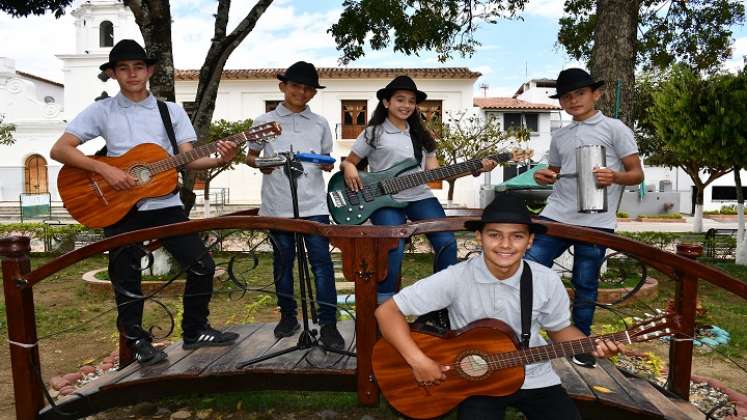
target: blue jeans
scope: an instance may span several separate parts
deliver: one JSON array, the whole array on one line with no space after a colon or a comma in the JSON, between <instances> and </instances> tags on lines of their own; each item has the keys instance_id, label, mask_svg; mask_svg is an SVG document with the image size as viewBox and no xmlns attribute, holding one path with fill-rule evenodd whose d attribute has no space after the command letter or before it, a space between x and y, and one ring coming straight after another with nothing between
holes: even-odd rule
<instances>
[{"instance_id":1,"label":"blue jeans","mask_svg":"<svg viewBox=\"0 0 747 420\"><path fill-rule=\"evenodd\" d=\"M326 237L317 235L303 235L304 241L308 256L308 260L314 273L316 289L316 300L319 306L318 315L320 325L336 324L336 292L334 280L334 271L329 248L329 242ZM274 263L273 270L277 296L282 315L296 317L297 304L294 297L293 271L296 254L296 246L293 233L288 232L271 230L270 232L274 251L273 258ZM329 217L325 215L305 217L301 219L322 223L329 224Z\"/></svg>"},{"instance_id":2,"label":"blue jeans","mask_svg":"<svg viewBox=\"0 0 747 420\"><path fill-rule=\"evenodd\" d=\"M442 218L446 217L444 209L435 197L411 202L405 208L382 208L374 212L371 216L371 220L374 225L400 225L405 224L408 218L413 221ZM450 232L434 232L426 235L435 253L434 272L440 271L457 262L456 255L457 250L455 236ZM389 251L388 266L388 273L386 279L378 285L377 301L382 303L390 298L396 291L400 275L404 251L405 241L401 239L398 248Z\"/></svg>"},{"instance_id":3,"label":"blue jeans","mask_svg":"<svg viewBox=\"0 0 747 420\"><path fill-rule=\"evenodd\" d=\"M554 260L565 252L571 246L575 247L573 252L574 258L571 280L575 291L575 295L572 312L573 324L586 335L590 335L597 296L600 269L604 259L606 247L583 242L564 239L541 234L536 234L532 246L527 250L525 258L542 264L548 267L552 267ZM614 233L613 229L594 228L609 233ZM552 221L551 219L541 217L541 219Z\"/></svg>"}]
</instances>

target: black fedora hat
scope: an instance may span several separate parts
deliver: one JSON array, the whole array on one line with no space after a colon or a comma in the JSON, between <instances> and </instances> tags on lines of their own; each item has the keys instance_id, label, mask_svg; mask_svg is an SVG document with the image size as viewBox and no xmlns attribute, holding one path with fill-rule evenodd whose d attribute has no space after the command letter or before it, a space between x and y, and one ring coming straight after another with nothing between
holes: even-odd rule
<instances>
[{"instance_id":1,"label":"black fedora hat","mask_svg":"<svg viewBox=\"0 0 747 420\"><path fill-rule=\"evenodd\" d=\"M101 71L114 67L117 62L127 60L143 60L148 65L154 65L158 60L148 56L142 46L135 41L130 39L123 39L116 44L111 50L109 54L109 61L103 64L99 67Z\"/></svg>"},{"instance_id":2,"label":"black fedora hat","mask_svg":"<svg viewBox=\"0 0 747 420\"><path fill-rule=\"evenodd\" d=\"M531 233L545 233L547 230L546 226L533 222L525 200L514 194L508 193L496 194L495 198L484 210L480 220L467 221L464 226L468 230L472 231L481 230L485 224L490 223L527 224Z\"/></svg>"},{"instance_id":3,"label":"black fedora hat","mask_svg":"<svg viewBox=\"0 0 747 420\"><path fill-rule=\"evenodd\" d=\"M407 90L415 93L416 97L416 103L419 103L423 101L427 98L427 94L425 92L418 90L415 82L408 76L402 75L396 77L384 88L378 90L376 95L379 100L387 99L391 97L394 92L398 90Z\"/></svg>"},{"instance_id":4,"label":"black fedora hat","mask_svg":"<svg viewBox=\"0 0 747 420\"><path fill-rule=\"evenodd\" d=\"M319 85L319 75L314 65L304 61L298 61L286 69L284 73L277 74L278 79L284 82L291 81L318 89L323 89L326 87Z\"/></svg>"},{"instance_id":5,"label":"black fedora hat","mask_svg":"<svg viewBox=\"0 0 747 420\"><path fill-rule=\"evenodd\" d=\"M605 84L604 80L594 81L589 73L582 69L578 68L571 68L563 70L560 72L556 81L556 93L550 96L550 98L556 99L565 94L574 90L586 87L591 87L593 91Z\"/></svg>"}]
</instances>

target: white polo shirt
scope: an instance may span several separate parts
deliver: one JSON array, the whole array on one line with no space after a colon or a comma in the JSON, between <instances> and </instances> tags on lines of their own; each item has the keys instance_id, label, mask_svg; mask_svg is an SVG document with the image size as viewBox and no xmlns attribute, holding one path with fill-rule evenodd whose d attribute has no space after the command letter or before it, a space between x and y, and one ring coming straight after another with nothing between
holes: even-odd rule
<instances>
[{"instance_id":1,"label":"white polo shirt","mask_svg":"<svg viewBox=\"0 0 747 420\"><path fill-rule=\"evenodd\" d=\"M264 156L290 151L292 145L293 152L301 152L323 154L331 154L333 146L332 136L328 121L322 116L311 111L308 105L299 113L292 112L281 103L274 110L259 116L253 122L253 126L273 121L278 122L283 132L271 142L265 144L249 143L249 149L255 151L264 150ZM328 215L326 200L326 185L319 165L303 162L304 173L297 178L297 191L300 217ZM263 174L259 215L290 218L294 216L289 181L281 166L269 174Z\"/></svg>"},{"instance_id":2,"label":"white polo shirt","mask_svg":"<svg viewBox=\"0 0 747 420\"><path fill-rule=\"evenodd\" d=\"M134 147L143 143L153 143L163 148L169 155L173 155L173 148L169 139L154 96L150 94L146 99L135 103L120 93L115 96L97 101L89 105L66 126L65 131L79 139L82 143L101 136L106 142L107 156L121 156ZM178 145L196 140L196 133L184 109L175 103L166 102ZM152 210L182 205L179 195L175 193L163 197L141 200L137 205L139 211Z\"/></svg>"},{"instance_id":3,"label":"white polo shirt","mask_svg":"<svg viewBox=\"0 0 747 420\"><path fill-rule=\"evenodd\" d=\"M561 167L560 173L576 172L576 148L585 145L601 145L605 147L607 167L615 171L624 171L623 158L638 153L638 149L633 132L618 119L610 118L598 111L595 115L583 121L574 121L553 133L548 158L549 166ZM616 211L621 197L622 185L614 184L607 187L608 211L603 213L586 214L578 212L578 193L577 178L558 178L541 216L563 223L590 227L612 229L616 228Z\"/></svg>"},{"instance_id":4,"label":"white polo shirt","mask_svg":"<svg viewBox=\"0 0 747 420\"><path fill-rule=\"evenodd\" d=\"M407 159L414 159L414 151L408 125L403 131L386 119L383 123L372 128L368 127L360 134L351 148L351 151L361 158L368 158L370 171L375 172L386 170ZM425 185L419 185L392 195L393 200L403 202L413 202L433 197L431 190ZM422 167L418 167L402 172L402 175L421 171ZM424 157L434 156L436 152L428 152L423 148ZM366 132L369 138L375 137L373 141L373 146L367 142Z\"/></svg>"},{"instance_id":5,"label":"white polo shirt","mask_svg":"<svg viewBox=\"0 0 747 420\"><path fill-rule=\"evenodd\" d=\"M449 267L401 290L393 298L400 311L405 315L420 315L444 308L448 309L451 328L459 329L474 321L487 318L497 319L506 323L519 338L521 333L520 280L523 269L523 264L514 275L504 280L498 280L489 272L483 256L478 256ZM546 267L534 262L528 261L532 273L533 291L530 348L548 344L540 335L540 328L550 331L557 331L570 326L569 297L557 273ZM560 380L548 361L525 365L525 380L521 389L540 388L560 384Z\"/></svg>"}]
</instances>

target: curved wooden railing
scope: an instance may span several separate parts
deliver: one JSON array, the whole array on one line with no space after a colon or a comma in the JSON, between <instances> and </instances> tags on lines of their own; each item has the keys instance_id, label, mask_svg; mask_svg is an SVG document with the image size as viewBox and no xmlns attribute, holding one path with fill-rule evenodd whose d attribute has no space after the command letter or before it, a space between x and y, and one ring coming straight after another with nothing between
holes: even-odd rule
<instances>
[{"instance_id":1,"label":"curved wooden railing","mask_svg":"<svg viewBox=\"0 0 747 420\"><path fill-rule=\"evenodd\" d=\"M52 274L93 255L128 244L196 232L220 229L274 229L325 236L342 252L344 277L355 283L356 317L357 385L359 401L366 405L377 404L379 394L372 375L371 354L377 335L377 328L373 314L376 306L376 284L386 278L387 251L397 246L397 241L415 235L439 231L461 231L466 220L474 220L479 211L464 211L460 216L390 227L378 226L348 226L326 225L308 221L237 215L185 222L167 226L141 230L111 237L63 255L31 271L30 266L30 239L25 237L11 237L0 239L0 248L8 325L8 330L17 417L33 419L43 406L41 375L28 374L40 370L32 287ZM587 228L540 221L548 227L548 235L599 244L624 253L653 267L677 281L674 308L682 320L678 333L683 337L693 337L698 279L704 280L725 289L747 300L747 284L720 271L681 255L676 255L637 241ZM693 343L687 340L671 340L670 347L669 387L682 398L688 399ZM131 356L120 339L120 361L126 364Z\"/></svg>"}]
</instances>

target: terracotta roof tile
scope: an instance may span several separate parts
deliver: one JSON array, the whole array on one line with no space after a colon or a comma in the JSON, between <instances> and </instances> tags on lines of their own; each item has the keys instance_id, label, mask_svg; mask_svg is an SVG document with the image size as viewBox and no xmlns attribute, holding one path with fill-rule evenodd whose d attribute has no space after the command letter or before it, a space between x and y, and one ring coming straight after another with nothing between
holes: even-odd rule
<instances>
[{"instance_id":1,"label":"terracotta roof tile","mask_svg":"<svg viewBox=\"0 0 747 420\"><path fill-rule=\"evenodd\" d=\"M346 68L322 67L317 69L321 79L365 79L392 78L398 75L406 74L416 79L477 79L482 73L472 71L467 67L417 68ZM277 74L286 70L281 68L264 68L260 69L224 69L221 80L240 80L275 79ZM179 81L185 81L198 80L199 70L176 70L175 79Z\"/></svg>"},{"instance_id":2,"label":"terracotta roof tile","mask_svg":"<svg viewBox=\"0 0 747 420\"><path fill-rule=\"evenodd\" d=\"M39 76L21 71L16 71L16 74L21 76L40 81L48 83L56 86L63 87L65 86L61 83L44 78Z\"/></svg>"},{"instance_id":3,"label":"terracotta roof tile","mask_svg":"<svg viewBox=\"0 0 747 420\"><path fill-rule=\"evenodd\" d=\"M484 97L480 98L474 98L474 105L483 109L519 109L542 110L561 110L562 108L556 105L541 103L533 103L509 97Z\"/></svg>"}]
</instances>

